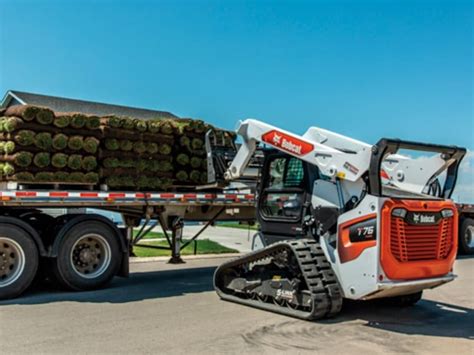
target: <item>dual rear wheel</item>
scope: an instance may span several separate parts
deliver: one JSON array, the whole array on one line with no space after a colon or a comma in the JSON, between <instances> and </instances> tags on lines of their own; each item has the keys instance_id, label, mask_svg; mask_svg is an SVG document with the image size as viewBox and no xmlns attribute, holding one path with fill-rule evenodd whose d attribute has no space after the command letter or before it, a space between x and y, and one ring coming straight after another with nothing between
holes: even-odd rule
<instances>
[{"instance_id":1,"label":"dual rear wheel","mask_svg":"<svg viewBox=\"0 0 474 355\"><path fill-rule=\"evenodd\" d=\"M122 254L117 232L105 223L95 220L85 220L68 227L68 223L61 228L56 235L63 235L57 247L57 257L48 260L49 269L59 283L69 289L78 291L83 290L90 290L100 288L110 282L117 273L121 263ZM28 233L27 228L20 228L23 222L11 219L12 223L0 223L0 299L8 299L18 297L31 285L37 274L40 262L38 247L33 237Z\"/></svg>"}]
</instances>

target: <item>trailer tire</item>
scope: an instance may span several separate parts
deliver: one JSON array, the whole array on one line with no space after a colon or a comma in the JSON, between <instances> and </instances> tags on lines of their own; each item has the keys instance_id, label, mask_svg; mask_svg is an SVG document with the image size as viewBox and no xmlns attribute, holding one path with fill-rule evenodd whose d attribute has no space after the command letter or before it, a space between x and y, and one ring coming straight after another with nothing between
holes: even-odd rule
<instances>
[{"instance_id":1,"label":"trailer tire","mask_svg":"<svg viewBox=\"0 0 474 355\"><path fill-rule=\"evenodd\" d=\"M31 284L34 279L38 269L39 257L38 249L35 242L26 231L19 227L12 224L0 224L0 299L8 299L17 297L25 291Z\"/></svg>"},{"instance_id":2,"label":"trailer tire","mask_svg":"<svg viewBox=\"0 0 474 355\"><path fill-rule=\"evenodd\" d=\"M470 255L474 253L474 219L470 218L464 218L460 224L459 237L459 250L464 254Z\"/></svg>"},{"instance_id":3,"label":"trailer tire","mask_svg":"<svg viewBox=\"0 0 474 355\"><path fill-rule=\"evenodd\" d=\"M69 289L77 291L98 289L108 284L117 273L121 263L122 256L116 234L112 229L105 224L99 221L84 221L74 225L67 232L59 245L57 256L53 264L53 270L57 279L61 284Z\"/></svg>"}]
</instances>

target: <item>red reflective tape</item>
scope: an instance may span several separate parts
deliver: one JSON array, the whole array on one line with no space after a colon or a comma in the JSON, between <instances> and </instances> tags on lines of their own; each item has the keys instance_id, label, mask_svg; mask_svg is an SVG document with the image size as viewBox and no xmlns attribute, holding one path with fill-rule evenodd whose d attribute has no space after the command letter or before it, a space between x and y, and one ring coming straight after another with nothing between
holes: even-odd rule
<instances>
[{"instance_id":1,"label":"red reflective tape","mask_svg":"<svg viewBox=\"0 0 474 355\"><path fill-rule=\"evenodd\" d=\"M37 193L35 192L16 192L15 195L17 197L36 197L37 195Z\"/></svg>"},{"instance_id":2,"label":"red reflective tape","mask_svg":"<svg viewBox=\"0 0 474 355\"><path fill-rule=\"evenodd\" d=\"M84 193L80 193L80 197L90 198L97 197L98 197L98 193L90 192L82 192Z\"/></svg>"},{"instance_id":3,"label":"red reflective tape","mask_svg":"<svg viewBox=\"0 0 474 355\"><path fill-rule=\"evenodd\" d=\"M145 198L145 194L143 193L136 193L135 196L137 198Z\"/></svg>"},{"instance_id":4,"label":"red reflective tape","mask_svg":"<svg viewBox=\"0 0 474 355\"><path fill-rule=\"evenodd\" d=\"M237 199L237 195L235 194L226 194L225 197L227 199L231 199L235 200Z\"/></svg>"},{"instance_id":5,"label":"red reflective tape","mask_svg":"<svg viewBox=\"0 0 474 355\"><path fill-rule=\"evenodd\" d=\"M163 193L159 195L161 196L159 197L164 198L175 198L175 194L171 193Z\"/></svg>"},{"instance_id":6,"label":"red reflective tape","mask_svg":"<svg viewBox=\"0 0 474 355\"><path fill-rule=\"evenodd\" d=\"M215 197L215 195L211 194L205 194L205 198L208 199L214 199Z\"/></svg>"},{"instance_id":7,"label":"red reflective tape","mask_svg":"<svg viewBox=\"0 0 474 355\"><path fill-rule=\"evenodd\" d=\"M125 198L126 194L125 196L125 193L109 193L109 196L107 197L112 198Z\"/></svg>"},{"instance_id":8,"label":"red reflective tape","mask_svg":"<svg viewBox=\"0 0 474 355\"><path fill-rule=\"evenodd\" d=\"M245 197L247 199L254 199L254 195L252 194L246 194Z\"/></svg>"},{"instance_id":9,"label":"red reflective tape","mask_svg":"<svg viewBox=\"0 0 474 355\"><path fill-rule=\"evenodd\" d=\"M68 197L69 193L67 192L51 192L49 193L50 197Z\"/></svg>"},{"instance_id":10,"label":"red reflective tape","mask_svg":"<svg viewBox=\"0 0 474 355\"><path fill-rule=\"evenodd\" d=\"M196 199L197 197L197 195L195 194L184 194L183 198L184 197L186 199Z\"/></svg>"}]
</instances>

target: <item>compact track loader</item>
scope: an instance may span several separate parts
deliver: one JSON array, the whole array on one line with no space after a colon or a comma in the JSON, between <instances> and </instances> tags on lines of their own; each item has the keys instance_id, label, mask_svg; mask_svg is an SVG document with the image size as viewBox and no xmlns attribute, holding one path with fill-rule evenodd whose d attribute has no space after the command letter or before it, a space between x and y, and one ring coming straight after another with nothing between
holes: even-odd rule
<instances>
[{"instance_id":1,"label":"compact track loader","mask_svg":"<svg viewBox=\"0 0 474 355\"><path fill-rule=\"evenodd\" d=\"M437 287L454 279L453 268L457 247L457 208L450 198L455 186L459 164L467 151L463 148L412 142L383 138L374 146L319 128L311 127L302 137L253 119L242 121L238 130L243 142L224 175L225 180L230 181L242 177L260 142L271 148L266 150L258 186L257 214L260 230L254 241L257 246L253 252L223 264L215 271L214 282L216 291L222 299L309 320L332 316L340 311L343 299L365 300L383 298L394 304L407 305L416 303L421 297L424 289ZM414 156L402 154L405 149L415 152Z\"/></svg>"}]
</instances>

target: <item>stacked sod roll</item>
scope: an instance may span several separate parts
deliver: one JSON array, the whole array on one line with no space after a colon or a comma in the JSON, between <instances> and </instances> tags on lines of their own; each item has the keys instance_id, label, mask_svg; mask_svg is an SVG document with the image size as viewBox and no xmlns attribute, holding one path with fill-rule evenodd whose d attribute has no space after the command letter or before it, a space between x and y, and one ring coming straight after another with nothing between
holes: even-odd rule
<instances>
[{"instance_id":1,"label":"stacked sod roll","mask_svg":"<svg viewBox=\"0 0 474 355\"><path fill-rule=\"evenodd\" d=\"M0 113L0 180L24 183L102 184L113 190L125 189L136 191L153 191L175 189L182 187L190 188L207 183L207 166L205 146L205 135L208 129L219 135L231 146L236 136L227 131L216 129L200 120L186 119L157 119L149 120L112 116L100 117L76 113L55 113L47 108L24 105L10 107Z\"/></svg>"},{"instance_id":2,"label":"stacked sod roll","mask_svg":"<svg viewBox=\"0 0 474 355\"><path fill-rule=\"evenodd\" d=\"M101 178L110 189L165 190L173 186L173 157L172 153L174 143L173 128L169 120L152 120L148 121L126 117L111 116L102 118L102 125L103 139L101 143L99 156Z\"/></svg>"},{"instance_id":3,"label":"stacked sod roll","mask_svg":"<svg viewBox=\"0 0 474 355\"><path fill-rule=\"evenodd\" d=\"M182 119L179 121L174 122L175 126L175 138L177 142L174 154L176 158L174 176L176 185L199 185L207 183L207 168L206 153L204 145L205 139L205 133L212 127L200 120L186 119Z\"/></svg>"},{"instance_id":4,"label":"stacked sod roll","mask_svg":"<svg viewBox=\"0 0 474 355\"><path fill-rule=\"evenodd\" d=\"M98 116L88 116L78 113L56 114L48 108L25 105L26 106L13 106L6 110L0 120L0 171L2 180L24 183L55 183L98 184L98 170L96 154L98 150L100 134L100 121Z\"/></svg>"}]
</instances>

